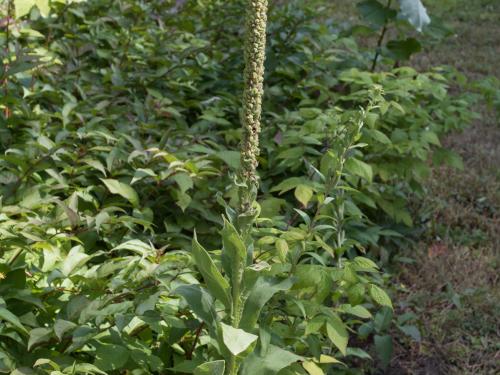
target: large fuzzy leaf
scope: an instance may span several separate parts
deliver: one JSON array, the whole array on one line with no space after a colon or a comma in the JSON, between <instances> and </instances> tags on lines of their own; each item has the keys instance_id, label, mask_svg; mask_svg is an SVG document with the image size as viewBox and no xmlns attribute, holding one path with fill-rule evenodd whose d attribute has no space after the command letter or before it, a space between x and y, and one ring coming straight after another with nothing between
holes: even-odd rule
<instances>
[{"instance_id":1,"label":"large fuzzy leaf","mask_svg":"<svg viewBox=\"0 0 500 375\"><path fill-rule=\"evenodd\" d=\"M274 278L259 277L254 285L248 297L245 302L243 314L240 325L243 329L250 329L254 327L259 317L261 311L264 306L272 297L276 292L287 290L291 287L293 283L291 279L286 279L282 280Z\"/></svg>"},{"instance_id":2,"label":"large fuzzy leaf","mask_svg":"<svg viewBox=\"0 0 500 375\"><path fill-rule=\"evenodd\" d=\"M225 279L217 268L209 254L199 243L195 234L195 236L192 242L192 253L195 264L202 275L206 283L209 290L215 298L219 299L228 309L231 305L230 288L228 281Z\"/></svg>"},{"instance_id":3,"label":"large fuzzy leaf","mask_svg":"<svg viewBox=\"0 0 500 375\"><path fill-rule=\"evenodd\" d=\"M263 354L261 350L256 350L245 359L242 365L241 371L241 375L274 375L291 364L304 359L302 357L273 345L269 345L267 351Z\"/></svg>"},{"instance_id":4,"label":"large fuzzy leaf","mask_svg":"<svg viewBox=\"0 0 500 375\"><path fill-rule=\"evenodd\" d=\"M222 336L224 344L231 353L236 356L248 349L258 338L258 336L247 332L241 329L235 328L231 326L221 323Z\"/></svg>"},{"instance_id":5,"label":"large fuzzy leaf","mask_svg":"<svg viewBox=\"0 0 500 375\"><path fill-rule=\"evenodd\" d=\"M210 294L203 288L199 285L183 285L175 289L175 293L185 298L193 312L207 324L212 327L216 327L217 315L214 305L214 300Z\"/></svg>"}]
</instances>

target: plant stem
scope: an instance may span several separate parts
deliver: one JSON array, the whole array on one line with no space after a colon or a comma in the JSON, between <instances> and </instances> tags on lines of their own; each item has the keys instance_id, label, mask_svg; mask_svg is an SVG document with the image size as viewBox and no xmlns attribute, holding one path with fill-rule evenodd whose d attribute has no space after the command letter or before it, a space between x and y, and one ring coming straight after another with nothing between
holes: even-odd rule
<instances>
[{"instance_id":1,"label":"plant stem","mask_svg":"<svg viewBox=\"0 0 500 375\"><path fill-rule=\"evenodd\" d=\"M373 59L372 64L370 71L373 73L375 70L378 59L380 55L380 51L383 41L388 29L388 19L386 18L384 22L383 28L377 42L377 46L375 55ZM392 0L388 0L387 7L386 5L386 10L389 10L391 6L392 2Z\"/></svg>"}]
</instances>

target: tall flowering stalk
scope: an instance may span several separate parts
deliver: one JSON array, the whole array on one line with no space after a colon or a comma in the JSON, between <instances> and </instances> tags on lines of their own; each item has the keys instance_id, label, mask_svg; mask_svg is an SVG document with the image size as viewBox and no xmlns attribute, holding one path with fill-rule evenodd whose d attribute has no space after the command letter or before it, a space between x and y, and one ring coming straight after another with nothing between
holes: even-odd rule
<instances>
[{"instance_id":1,"label":"tall flowering stalk","mask_svg":"<svg viewBox=\"0 0 500 375\"><path fill-rule=\"evenodd\" d=\"M244 54L245 61L243 103L242 117L243 137L241 148L241 166L239 178L240 198L237 223L240 234L247 247L247 251L250 255L253 248L251 233L254 221L257 215L256 204L256 199L259 182L257 173L259 149L259 137L261 129L261 115L263 90L268 0L247 0ZM239 329L243 304L241 293L245 263L241 263L238 270L233 270L231 279L232 301L232 315L231 326ZM235 354L230 356L226 373L230 375L237 375L239 367L238 359ZM246 261L251 263L251 257Z\"/></svg>"},{"instance_id":2,"label":"tall flowering stalk","mask_svg":"<svg viewBox=\"0 0 500 375\"><path fill-rule=\"evenodd\" d=\"M263 91L267 17L268 0L247 0L245 48L244 53L245 63L242 122L243 130L243 139L241 147L241 165L240 176L242 184L240 192L240 203L239 212L240 216L254 217L254 206L258 185L258 177L257 172L259 149L259 136L261 129L261 114Z\"/></svg>"},{"instance_id":3,"label":"tall flowering stalk","mask_svg":"<svg viewBox=\"0 0 500 375\"><path fill-rule=\"evenodd\" d=\"M246 0L246 29L244 53L245 61L243 103L242 118L243 138L241 146L241 166L236 184L239 188L239 203L236 209L228 207L228 217L221 232L222 244L221 263L224 275L220 271L209 253L200 245L195 237L193 241L192 252L193 260L205 280L206 288L199 285L181 285L175 292L184 297L197 315L203 319L204 323L217 339L224 361L213 361L202 364L197 373L237 375L242 361L248 354L248 349L258 340L258 336L250 332L255 328L261 310L272 295L291 286L286 283L276 284L260 275L257 269L250 267L253 262L253 247L252 230L258 212L256 200L259 183L257 172L259 149L259 138L263 90L268 0ZM220 320L214 306L199 302L203 295L205 300L218 299L225 307L225 320L229 325ZM263 296L255 290L269 286L270 291Z\"/></svg>"}]
</instances>

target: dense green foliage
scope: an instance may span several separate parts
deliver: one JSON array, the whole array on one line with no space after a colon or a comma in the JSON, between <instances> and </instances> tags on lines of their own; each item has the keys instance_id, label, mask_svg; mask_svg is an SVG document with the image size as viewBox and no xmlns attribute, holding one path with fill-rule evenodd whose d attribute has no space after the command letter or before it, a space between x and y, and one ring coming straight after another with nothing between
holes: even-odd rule
<instances>
[{"instance_id":1,"label":"dense green foliage","mask_svg":"<svg viewBox=\"0 0 500 375\"><path fill-rule=\"evenodd\" d=\"M440 135L466 125L471 118L467 98L451 95L449 88L459 76L444 69L421 73L409 67L386 68L402 57L394 53L395 44L380 50L382 71L370 72L375 50L358 47L354 34L377 34L388 20L366 26L341 26L323 15L320 5L302 1L272 2L270 7L260 162L259 218L252 235L255 241L242 292L246 299L239 331L227 324L227 280L232 268L219 249L233 247L240 256L244 240L223 216L231 217L238 198L238 186L234 183L240 162L238 147L242 137L239 117L243 67L242 38L243 1L91 1L66 4L55 2L52 17L41 17L37 8L3 28L2 113L0 129L0 371L24 373L114 373L126 369L134 373L215 373L228 350L242 359L241 374L289 374L356 373L375 352L381 364L387 364L391 349L392 302L383 288L387 278L374 261L385 260L414 232L412 215L406 206L409 196L424 194L422 184L429 172L430 160L460 166L460 158L440 146ZM418 339L418 331L404 316L395 323L407 334ZM409 23L399 20L401 31L412 32Z\"/></svg>"}]
</instances>

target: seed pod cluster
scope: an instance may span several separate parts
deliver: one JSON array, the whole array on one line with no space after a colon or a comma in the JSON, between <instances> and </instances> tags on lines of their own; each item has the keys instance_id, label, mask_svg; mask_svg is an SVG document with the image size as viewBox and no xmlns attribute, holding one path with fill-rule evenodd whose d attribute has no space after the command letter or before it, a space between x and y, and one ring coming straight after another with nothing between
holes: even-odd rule
<instances>
[{"instance_id":1,"label":"seed pod cluster","mask_svg":"<svg viewBox=\"0 0 500 375\"><path fill-rule=\"evenodd\" d=\"M256 172L258 164L257 158L259 154L259 136L261 129L261 114L263 91L267 15L268 0L247 0L247 11L245 47L244 55L245 61L243 104L242 122L243 126L243 138L241 152L241 178L248 187L249 191L253 190L258 184L258 177ZM242 202L243 206L249 209L252 202Z\"/></svg>"}]
</instances>

